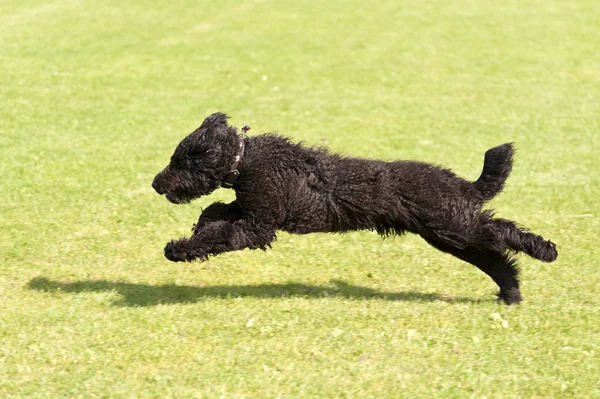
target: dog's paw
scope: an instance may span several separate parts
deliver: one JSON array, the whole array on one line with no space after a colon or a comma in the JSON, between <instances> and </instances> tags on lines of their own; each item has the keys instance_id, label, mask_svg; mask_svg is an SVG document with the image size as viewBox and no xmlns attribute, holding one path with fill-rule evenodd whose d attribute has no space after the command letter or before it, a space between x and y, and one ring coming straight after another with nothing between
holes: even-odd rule
<instances>
[{"instance_id":1,"label":"dog's paw","mask_svg":"<svg viewBox=\"0 0 600 399\"><path fill-rule=\"evenodd\" d=\"M164 249L164 254L167 259L174 262L191 262L195 260L205 261L208 259L208 255L201 249L192 247L187 240L183 239L183 240L169 242Z\"/></svg>"},{"instance_id":2,"label":"dog's paw","mask_svg":"<svg viewBox=\"0 0 600 399\"><path fill-rule=\"evenodd\" d=\"M514 287L506 290L501 290L498 295L498 299L499 301L503 301L506 305L514 305L518 304L522 301L522 297L518 288Z\"/></svg>"},{"instance_id":3,"label":"dog's paw","mask_svg":"<svg viewBox=\"0 0 600 399\"><path fill-rule=\"evenodd\" d=\"M552 262L556 260L558 255L556 244L549 240L548 240L539 252L539 259L546 262Z\"/></svg>"},{"instance_id":4,"label":"dog's paw","mask_svg":"<svg viewBox=\"0 0 600 399\"><path fill-rule=\"evenodd\" d=\"M164 249L164 255L167 259L171 261L176 262L190 261L189 257L187 253L181 246L178 242L174 241L170 241Z\"/></svg>"}]
</instances>

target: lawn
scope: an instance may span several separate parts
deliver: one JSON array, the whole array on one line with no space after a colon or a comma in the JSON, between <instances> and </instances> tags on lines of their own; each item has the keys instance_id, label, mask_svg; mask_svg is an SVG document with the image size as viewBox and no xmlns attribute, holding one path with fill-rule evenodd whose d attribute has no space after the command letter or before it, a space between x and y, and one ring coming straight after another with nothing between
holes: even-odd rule
<instances>
[{"instance_id":1,"label":"lawn","mask_svg":"<svg viewBox=\"0 0 600 399\"><path fill-rule=\"evenodd\" d=\"M118 398L501 398L600 398L600 253L596 248L600 226L600 9L595 0L318 1L164 1L4 0L0 8L0 397L40 398L87 397ZM234 125L250 124L250 135L273 131L349 155L385 159L418 159L448 166L464 178L477 179L486 149L513 140L518 147L517 160L505 191L490 204L503 217L513 219L558 244L559 260L549 265L521 255L523 304L511 308L495 302L496 285L476 268L435 250L417 236L382 239L372 232L298 236L281 233L271 251L244 251L222 255L203 263L170 263L161 254L166 241L188 234L201 209L216 200L231 201L235 193L224 189L186 205L174 206L151 190L152 177L166 165L176 144L214 111L228 112Z\"/></svg>"}]
</instances>

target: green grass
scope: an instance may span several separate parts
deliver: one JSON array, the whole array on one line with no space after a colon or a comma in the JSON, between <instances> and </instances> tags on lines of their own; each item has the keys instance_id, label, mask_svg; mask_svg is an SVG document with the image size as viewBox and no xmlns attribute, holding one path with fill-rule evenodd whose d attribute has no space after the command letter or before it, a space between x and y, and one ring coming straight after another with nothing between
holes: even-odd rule
<instances>
[{"instance_id":1,"label":"green grass","mask_svg":"<svg viewBox=\"0 0 600 399\"><path fill-rule=\"evenodd\" d=\"M329 397L365 398L600 397L600 253L597 249L600 211L600 10L596 0L470 0L409 2L321 1L174 1L118 2L7 0L0 7L0 397L222 398ZM384 159L419 159L449 166L469 180L479 176L484 150L509 140L518 143L517 161L506 191L491 204L502 217L512 218L559 244L559 260L550 265L521 256L524 304L509 308L495 303L493 282L473 267L432 249L416 236L382 240L373 233L295 236L280 233L272 251L245 251L219 256L205 263L172 264L161 256L165 242L188 233L200 210L214 200L232 200L233 192L220 190L187 206L175 206L152 192L152 177L165 166L177 142L217 109L231 114L234 125L251 124L251 135L272 130L347 154Z\"/></svg>"}]
</instances>

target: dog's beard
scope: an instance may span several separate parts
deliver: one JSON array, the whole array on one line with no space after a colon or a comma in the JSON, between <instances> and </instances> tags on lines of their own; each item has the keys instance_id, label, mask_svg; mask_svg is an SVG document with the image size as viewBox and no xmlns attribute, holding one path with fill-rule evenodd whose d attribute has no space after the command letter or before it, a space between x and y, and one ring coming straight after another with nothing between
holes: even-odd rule
<instances>
[{"instance_id":1,"label":"dog's beard","mask_svg":"<svg viewBox=\"0 0 600 399\"><path fill-rule=\"evenodd\" d=\"M200 197L208 195L218 188L219 184L216 182L211 182L201 189L197 189L193 191L182 190L176 188L168 191L165 195L168 200L172 203L177 204L186 204Z\"/></svg>"},{"instance_id":2,"label":"dog's beard","mask_svg":"<svg viewBox=\"0 0 600 399\"><path fill-rule=\"evenodd\" d=\"M197 197L195 197L174 192L170 192L166 194L166 197L171 203L176 204L185 204L189 203Z\"/></svg>"}]
</instances>

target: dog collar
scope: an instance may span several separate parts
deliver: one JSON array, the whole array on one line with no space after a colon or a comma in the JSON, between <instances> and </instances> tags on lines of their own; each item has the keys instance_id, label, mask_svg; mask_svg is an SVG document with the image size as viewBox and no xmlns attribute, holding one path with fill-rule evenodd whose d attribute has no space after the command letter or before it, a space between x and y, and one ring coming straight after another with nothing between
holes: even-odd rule
<instances>
[{"instance_id":1,"label":"dog collar","mask_svg":"<svg viewBox=\"0 0 600 399\"><path fill-rule=\"evenodd\" d=\"M248 125L242 126L242 135L239 139L239 149L231 168L231 170L224 180L223 179L222 187L227 188L232 188L240 173L237 168L243 157L244 152L245 148L244 140L246 132L251 129Z\"/></svg>"}]
</instances>

